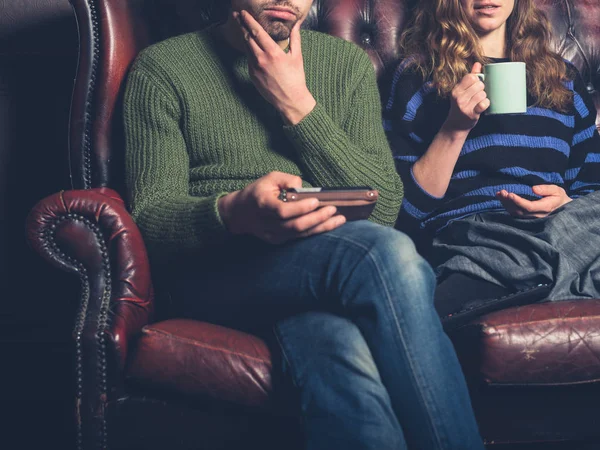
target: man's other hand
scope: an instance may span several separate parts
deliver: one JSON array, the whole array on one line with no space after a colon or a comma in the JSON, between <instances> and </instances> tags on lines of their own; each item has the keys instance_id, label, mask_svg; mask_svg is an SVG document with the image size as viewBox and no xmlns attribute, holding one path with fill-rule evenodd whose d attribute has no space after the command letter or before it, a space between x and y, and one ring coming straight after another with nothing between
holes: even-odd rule
<instances>
[{"instance_id":1,"label":"man's other hand","mask_svg":"<svg viewBox=\"0 0 600 450\"><path fill-rule=\"evenodd\" d=\"M300 188L302 184L301 178L296 176L279 172L272 172L249 185L242 190L231 193L219 199L219 212L223 221L230 232L234 234L250 234L272 244L280 244L291 240L329 231L334 229L345 223L345 217L341 215L335 215L337 209L332 206L319 208L319 201L315 198L310 198L295 202L283 202L278 198L282 189Z\"/></svg>"},{"instance_id":2,"label":"man's other hand","mask_svg":"<svg viewBox=\"0 0 600 450\"><path fill-rule=\"evenodd\" d=\"M301 21L297 22L291 30L289 50L287 53L275 42L258 22L246 11L232 13L240 27L245 40L248 57L249 71L252 81L263 97L277 109L289 125L296 125L307 115L311 112L316 105L316 101L308 89L306 83L301 44L300 29Z\"/></svg>"},{"instance_id":3,"label":"man's other hand","mask_svg":"<svg viewBox=\"0 0 600 450\"><path fill-rule=\"evenodd\" d=\"M538 218L545 217L558 208L573 200L567 195L565 190L561 187L556 185L537 185L532 188L534 193L543 197L542 199L532 201L525 199L514 193L510 193L505 190L499 191L496 195L505 208L512 216L524 218Z\"/></svg>"}]
</instances>

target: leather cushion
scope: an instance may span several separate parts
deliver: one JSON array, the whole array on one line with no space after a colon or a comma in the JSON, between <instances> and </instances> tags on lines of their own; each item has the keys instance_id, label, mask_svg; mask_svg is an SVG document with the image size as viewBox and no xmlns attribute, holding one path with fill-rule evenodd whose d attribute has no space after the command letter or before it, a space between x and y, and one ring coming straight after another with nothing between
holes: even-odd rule
<instances>
[{"instance_id":1,"label":"leather cushion","mask_svg":"<svg viewBox=\"0 0 600 450\"><path fill-rule=\"evenodd\" d=\"M551 302L512 308L486 315L455 332L452 337L465 371L476 375L476 381L492 385L557 385L600 381L600 300ZM127 375L136 382L186 395L206 396L248 406L264 407L272 403L271 353L263 340L251 335L202 322L180 319L173 319L148 326L144 328L131 357Z\"/></svg>"},{"instance_id":2,"label":"leather cushion","mask_svg":"<svg viewBox=\"0 0 600 450\"><path fill-rule=\"evenodd\" d=\"M172 392L188 395L206 396L223 400L236 404L263 407L270 403L271 381L271 353L264 341L252 335L219 326L197 321L182 319L172 319L144 327L129 361L127 372L128 379L143 385L162 388Z\"/></svg>"},{"instance_id":3,"label":"leather cushion","mask_svg":"<svg viewBox=\"0 0 600 450\"><path fill-rule=\"evenodd\" d=\"M452 337L463 366L468 373L475 373L485 383L493 385L556 385L592 382L600 380L600 300L584 300L541 303L507 309L487 315L458 330Z\"/></svg>"}]
</instances>

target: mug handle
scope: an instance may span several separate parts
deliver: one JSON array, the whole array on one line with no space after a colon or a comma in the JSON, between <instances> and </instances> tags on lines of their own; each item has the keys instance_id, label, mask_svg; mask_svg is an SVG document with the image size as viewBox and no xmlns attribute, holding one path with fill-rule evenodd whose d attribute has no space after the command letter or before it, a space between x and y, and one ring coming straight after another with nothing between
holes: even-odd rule
<instances>
[{"instance_id":1,"label":"mug handle","mask_svg":"<svg viewBox=\"0 0 600 450\"><path fill-rule=\"evenodd\" d=\"M483 73L476 73L475 75L483 82L485 83L485 74ZM489 108L487 110L482 113L485 114L488 112Z\"/></svg>"}]
</instances>

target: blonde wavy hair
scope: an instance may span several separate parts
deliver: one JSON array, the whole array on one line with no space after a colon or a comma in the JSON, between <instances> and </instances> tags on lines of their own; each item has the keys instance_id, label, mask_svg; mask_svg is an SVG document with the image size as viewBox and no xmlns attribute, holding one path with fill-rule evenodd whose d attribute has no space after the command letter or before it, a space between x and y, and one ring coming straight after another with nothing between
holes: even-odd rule
<instances>
[{"instance_id":1,"label":"blonde wavy hair","mask_svg":"<svg viewBox=\"0 0 600 450\"><path fill-rule=\"evenodd\" d=\"M477 35L461 5L460 0L420 0L415 7L413 18L407 29L400 38L400 50L406 56L415 56L412 63L425 79L431 77L441 96L447 96L456 84L468 73L475 62L485 63L489 62L479 44ZM572 94L562 83L568 79L566 65L562 58L549 48L551 26L543 12L537 9L532 0L515 0L515 6L507 21L507 56L513 61L525 62L527 67L527 81L529 93L536 99L536 105L565 112L572 103Z\"/></svg>"}]
</instances>

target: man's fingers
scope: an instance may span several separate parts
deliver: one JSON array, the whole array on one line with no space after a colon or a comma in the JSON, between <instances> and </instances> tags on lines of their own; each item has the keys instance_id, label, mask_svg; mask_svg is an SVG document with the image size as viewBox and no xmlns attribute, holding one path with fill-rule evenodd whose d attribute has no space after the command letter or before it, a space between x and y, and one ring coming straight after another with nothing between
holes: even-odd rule
<instances>
[{"instance_id":1,"label":"man's fingers","mask_svg":"<svg viewBox=\"0 0 600 450\"><path fill-rule=\"evenodd\" d=\"M241 10L238 16L239 22L243 29L248 32L249 35L255 38L259 35L261 30L265 31L260 24L253 18L251 14L244 10Z\"/></svg>"},{"instance_id":2,"label":"man's fingers","mask_svg":"<svg viewBox=\"0 0 600 450\"><path fill-rule=\"evenodd\" d=\"M250 35L257 43L261 50L267 51L282 50L277 44L268 34L264 29L254 18L251 14L244 10L241 10L240 15L243 24L246 28Z\"/></svg>"},{"instance_id":3,"label":"man's fingers","mask_svg":"<svg viewBox=\"0 0 600 450\"><path fill-rule=\"evenodd\" d=\"M273 244L281 244L288 241L332 230L345 222L345 217L336 214L336 208L332 206L327 206L285 221L280 221L270 222L270 226L260 235L262 239ZM297 202L292 202L289 204L284 204L285 207L292 206L296 206L314 199L308 199Z\"/></svg>"},{"instance_id":4,"label":"man's fingers","mask_svg":"<svg viewBox=\"0 0 600 450\"><path fill-rule=\"evenodd\" d=\"M232 12L232 16L238 25L240 32L242 36L244 45L246 49L246 53L251 61L256 62L258 54L263 52L254 41L252 45L251 42L253 39L248 28L245 25L241 19L240 13L236 11Z\"/></svg>"},{"instance_id":5,"label":"man's fingers","mask_svg":"<svg viewBox=\"0 0 600 450\"><path fill-rule=\"evenodd\" d=\"M245 34L244 36L246 45L248 50L248 56L255 62L256 62L258 57L263 51L257 43L255 39L249 34Z\"/></svg>"},{"instance_id":6,"label":"man's fingers","mask_svg":"<svg viewBox=\"0 0 600 450\"><path fill-rule=\"evenodd\" d=\"M285 221L282 225L283 228L294 235L297 235L305 232L315 227L333 217L337 210L334 206L326 206L290 220Z\"/></svg>"},{"instance_id":7,"label":"man's fingers","mask_svg":"<svg viewBox=\"0 0 600 450\"><path fill-rule=\"evenodd\" d=\"M301 233L298 237L305 237L330 231L342 225L346 222L346 218L342 215L337 215L330 218L316 226L305 231Z\"/></svg>"},{"instance_id":8,"label":"man's fingers","mask_svg":"<svg viewBox=\"0 0 600 450\"><path fill-rule=\"evenodd\" d=\"M266 206L273 211L273 216L282 220L289 220L304 216L316 210L319 206L319 201L315 198L308 198L298 201L284 202L279 199L276 199L277 204L267 205Z\"/></svg>"},{"instance_id":9,"label":"man's fingers","mask_svg":"<svg viewBox=\"0 0 600 450\"><path fill-rule=\"evenodd\" d=\"M264 231L260 237L265 241L275 245L279 245L289 241L314 235L330 231L342 225L346 222L346 218L341 215L335 215L319 223L313 227L300 232L279 229L268 231Z\"/></svg>"},{"instance_id":10,"label":"man's fingers","mask_svg":"<svg viewBox=\"0 0 600 450\"><path fill-rule=\"evenodd\" d=\"M249 28L243 20L240 12L234 11L232 15L239 27L239 29L243 37L245 42L247 42L252 36L250 28Z\"/></svg>"}]
</instances>

